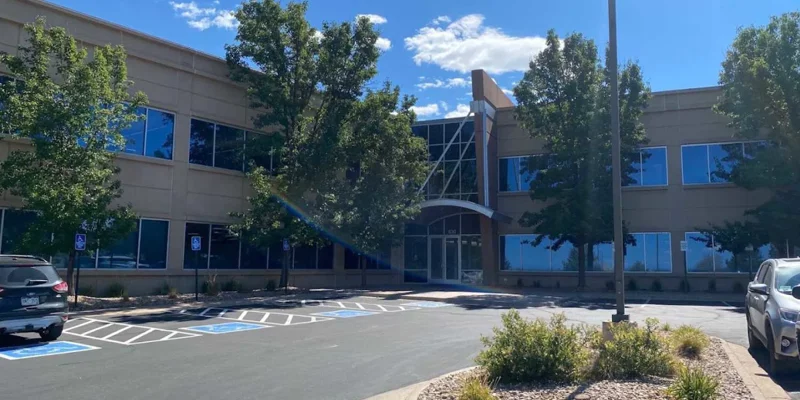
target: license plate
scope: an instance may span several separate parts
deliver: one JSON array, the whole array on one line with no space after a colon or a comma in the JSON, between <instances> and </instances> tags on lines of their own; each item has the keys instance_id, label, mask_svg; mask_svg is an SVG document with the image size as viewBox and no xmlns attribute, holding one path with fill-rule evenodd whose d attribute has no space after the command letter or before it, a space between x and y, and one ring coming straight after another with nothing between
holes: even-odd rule
<instances>
[{"instance_id":1,"label":"license plate","mask_svg":"<svg viewBox=\"0 0 800 400\"><path fill-rule=\"evenodd\" d=\"M22 297L21 300L21 305L24 306L32 306L39 305L39 298L37 297Z\"/></svg>"}]
</instances>

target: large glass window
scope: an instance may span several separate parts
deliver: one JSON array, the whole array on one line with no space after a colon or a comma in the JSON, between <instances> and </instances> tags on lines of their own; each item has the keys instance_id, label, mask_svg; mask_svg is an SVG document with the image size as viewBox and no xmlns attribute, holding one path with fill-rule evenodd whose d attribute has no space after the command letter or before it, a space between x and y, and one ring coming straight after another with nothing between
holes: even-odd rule
<instances>
[{"instance_id":1,"label":"large glass window","mask_svg":"<svg viewBox=\"0 0 800 400\"><path fill-rule=\"evenodd\" d=\"M214 123L193 119L191 121L190 141L189 160L190 163L209 166L213 166L214 142L215 131L216 127Z\"/></svg>"},{"instance_id":2,"label":"large glass window","mask_svg":"<svg viewBox=\"0 0 800 400\"><path fill-rule=\"evenodd\" d=\"M739 142L715 144L686 145L682 146L682 175L684 184L698 184L723 183L728 181L723 174L730 173L735 165L734 161L727 158L752 157L758 151L768 145L764 140L756 142Z\"/></svg>"},{"instance_id":3,"label":"large glass window","mask_svg":"<svg viewBox=\"0 0 800 400\"><path fill-rule=\"evenodd\" d=\"M667 149L664 147L655 147L653 148L645 148L640 151L639 156L639 161L632 164L636 171L629 176L634 181L626 186L661 186L666 185L668 181L667 172Z\"/></svg>"},{"instance_id":4,"label":"large glass window","mask_svg":"<svg viewBox=\"0 0 800 400\"><path fill-rule=\"evenodd\" d=\"M501 269L506 270L535 271L578 271L578 249L566 241L557 249L551 249L553 242L545 237L537 247L533 245L537 235L505 235L500 237L501 259ZM612 244L602 243L594 245L594 266L586 269L590 271L613 271L613 259Z\"/></svg>"},{"instance_id":5,"label":"large glass window","mask_svg":"<svg viewBox=\"0 0 800 400\"><path fill-rule=\"evenodd\" d=\"M268 250L262 250L252 245L245 240L242 241L241 264L240 268L245 269L263 269L267 268Z\"/></svg>"},{"instance_id":6,"label":"large glass window","mask_svg":"<svg viewBox=\"0 0 800 400\"><path fill-rule=\"evenodd\" d=\"M254 148L261 134L221 124L192 119L191 124L190 147L190 163L198 164L239 171L244 171L247 167L246 156L253 159L257 165L273 170L278 168L278 153L273 151L266 153L262 151L257 152L251 151L246 155L246 150L248 142Z\"/></svg>"},{"instance_id":7,"label":"large glass window","mask_svg":"<svg viewBox=\"0 0 800 400\"><path fill-rule=\"evenodd\" d=\"M139 234L138 230L131 232L123 239L107 247L105 246L98 251L98 255L97 268L122 269L137 269L137 251Z\"/></svg>"},{"instance_id":8,"label":"large glass window","mask_svg":"<svg viewBox=\"0 0 800 400\"><path fill-rule=\"evenodd\" d=\"M223 225L212 225L211 229L210 250L210 269L234 269L239 268L239 249L240 245L238 236L231 232L227 226Z\"/></svg>"},{"instance_id":9,"label":"large glass window","mask_svg":"<svg viewBox=\"0 0 800 400\"><path fill-rule=\"evenodd\" d=\"M624 265L625 271L636 272L672 272L671 260L670 233L632 233L636 243L635 245L626 244Z\"/></svg>"},{"instance_id":10,"label":"large glass window","mask_svg":"<svg viewBox=\"0 0 800 400\"><path fill-rule=\"evenodd\" d=\"M240 129L218 124L216 133L214 149L214 166L220 168L242 171L244 166L244 131Z\"/></svg>"},{"instance_id":11,"label":"large glass window","mask_svg":"<svg viewBox=\"0 0 800 400\"><path fill-rule=\"evenodd\" d=\"M753 265L757 266L767 258L772 258L781 256L781 252L776 248L768 244L755 249L752 253L744 252L735 256L729 251L721 251L713 236L712 239L712 247L707 246L706 237L698 232L686 232L685 237L687 244L686 258L687 268L688 272L715 272L738 273L749 273L751 268L755 269Z\"/></svg>"},{"instance_id":12,"label":"large glass window","mask_svg":"<svg viewBox=\"0 0 800 400\"><path fill-rule=\"evenodd\" d=\"M500 164L499 167L500 175L499 188L500 192L513 192L520 191L520 187L519 158L515 157L516 158L503 158L499 160Z\"/></svg>"},{"instance_id":13,"label":"large glass window","mask_svg":"<svg viewBox=\"0 0 800 400\"><path fill-rule=\"evenodd\" d=\"M545 168L549 158L545 155L532 155L519 157L501 158L499 161L499 192L509 192L528 191L530 187L531 182L535 180L539 171Z\"/></svg>"},{"instance_id":14,"label":"large glass window","mask_svg":"<svg viewBox=\"0 0 800 400\"><path fill-rule=\"evenodd\" d=\"M131 126L121 132L125 140L124 152L131 154L143 155L165 159L172 159L172 152L174 136L174 131L175 115L171 113L145 107L139 107L136 112L141 118L133 123Z\"/></svg>"},{"instance_id":15,"label":"large glass window","mask_svg":"<svg viewBox=\"0 0 800 400\"><path fill-rule=\"evenodd\" d=\"M19 242L22 235L27 231L29 226L34 222L37 216L35 212L11 209L0 210L2 219L0 227L2 238L0 242L0 253L5 254L16 254L20 253Z\"/></svg>"},{"instance_id":16,"label":"large glass window","mask_svg":"<svg viewBox=\"0 0 800 400\"><path fill-rule=\"evenodd\" d=\"M466 200L476 202L478 187L477 183L475 141L473 136L474 126L473 121L466 121L461 130L460 135L456 135L460 122L445 123L428 123L412 127L412 131L415 136L427 139L431 168L441 156L442 160L430 178L425 190L428 198L432 199L441 197ZM452 139L453 141L445 153L445 149Z\"/></svg>"},{"instance_id":17,"label":"large glass window","mask_svg":"<svg viewBox=\"0 0 800 400\"><path fill-rule=\"evenodd\" d=\"M161 269L165 269L167 261L168 247L169 221L142 219L140 223L139 255L138 268Z\"/></svg>"}]
</instances>

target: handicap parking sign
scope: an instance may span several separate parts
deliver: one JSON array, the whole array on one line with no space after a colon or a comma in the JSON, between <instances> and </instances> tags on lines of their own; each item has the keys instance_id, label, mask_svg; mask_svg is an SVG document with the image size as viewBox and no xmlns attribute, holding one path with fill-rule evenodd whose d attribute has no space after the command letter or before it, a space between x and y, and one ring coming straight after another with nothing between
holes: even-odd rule
<instances>
[{"instance_id":1,"label":"handicap parking sign","mask_svg":"<svg viewBox=\"0 0 800 400\"><path fill-rule=\"evenodd\" d=\"M357 310L337 310L335 311L331 311L311 314L314 315L329 317L350 318L356 317L372 315L377 314L377 312L373 312Z\"/></svg>"},{"instance_id":2,"label":"handicap parking sign","mask_svg":"<svg viewBox=\"0 0 800 400\"><path fill-rule=\"evenodd\" d=\"M56 341L58 342L40 343L36 343L32 344L7 348L0 348L0 358L8 360L16 360L72 353L101 349L98 347L66 341Z\"/></svg>"},{"instance_id":3,"label":"handicap parking sign","mask_svg":"<svg viewBox=\"0 0 800 400\"><path fill-rule=\"evenodd\" d=\"M182 329L197 332L212 334L221 334L244 331L260 329L270 327L265 325L237 322L232 322L228 323L222 323L218 324L204 325L181 328Z\"/></svg>"},{"instance_id":4,"label":"handicap parking sign","mask_svg":"<svg viewBox=\"0 0 800 400\"><path fill-rule=\"evenodd\" d=\"M200 251L201 249L201 237L199 236L192 236L191 239L191 247L192 251Z\"/></svg>"},{"instance_id":5,"label":"handicap parking sign","mask_svg":"<svg viewBox=\"0 0 800 400\"><path fill-rule=\"evenodd\" d=\"M79 251L85 251L86 249L86 235L84 234L76 234L75 237L74 246L74 250Z\"/></svg>"}]
</instances>

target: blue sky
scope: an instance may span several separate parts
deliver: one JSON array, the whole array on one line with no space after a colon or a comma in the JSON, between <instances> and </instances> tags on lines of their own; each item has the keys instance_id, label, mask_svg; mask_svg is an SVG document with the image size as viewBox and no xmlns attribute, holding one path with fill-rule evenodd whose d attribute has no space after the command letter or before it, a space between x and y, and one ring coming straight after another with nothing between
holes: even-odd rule
<instances>
[{"instance_id":1,"label":"blue sky","mask_svg":"<svg viewBox=\"0 0 800 400\"><path fill-rule=\"evenodd\" d=\"M542 47L548 29L553 28L562 36L572 32L582 33L604 47L608 37L606 0L545 1L509 0L490 2L483 0L309 0L308 20L317 27L324 21L353 20L357 14L371 14L380 31L384 48L379 64L379 75L370 86L378 87L386 78L400 86L403 92L416 95L420 120L454 116L465 109L470 99L469 69L485 68L501 87L510 90L526 68L528 59ZM783 0L758 1L730 0L618 0L618 38L620 63L629 60L639 61L647 81L655 91L715 85L717 81L720 65L738 27L767 24L770 16L800 9L797 1ZM53 0L57 4L218 56L224 56L224 45L233 41L236 25L227 12L239 4L240 0Z\"/></svg>"}]
</instances>

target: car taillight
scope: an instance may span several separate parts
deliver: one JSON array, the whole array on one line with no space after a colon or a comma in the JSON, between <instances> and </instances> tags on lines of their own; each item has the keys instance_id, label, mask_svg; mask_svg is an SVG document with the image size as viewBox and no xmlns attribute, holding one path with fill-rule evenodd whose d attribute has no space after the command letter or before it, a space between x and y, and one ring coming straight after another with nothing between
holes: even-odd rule
<instances>
[{"instance_id":1,"label":"car taillight","mask_svg":"<svg viewBox=\"0 0 800 400\"><path fill-rule=\"evenodd\" d=\"M62 281L52 287L53 290L58 293L64 293L68 292L68 286L66 282Z\"/></svg>"}]
</instances>

